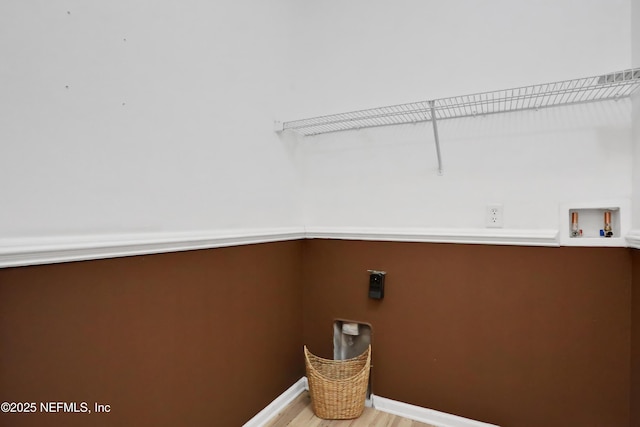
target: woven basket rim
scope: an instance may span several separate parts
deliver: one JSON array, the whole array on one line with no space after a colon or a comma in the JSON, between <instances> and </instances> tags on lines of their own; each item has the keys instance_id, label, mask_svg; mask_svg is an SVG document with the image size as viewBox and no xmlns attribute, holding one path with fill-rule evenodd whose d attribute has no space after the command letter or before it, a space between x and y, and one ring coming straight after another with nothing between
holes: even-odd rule
<instances>
[{"instance_id":1,"label":"woven basket rim","mask_svg":"<svg viewBox=\"0 0 640 427\"><path fill-rule=\"evenodd\" d=\"M369 344L367 348L359 355L348 359L336 360L332 359L328 359L318 356L309 350L307 346L305 345L304 344L305 356L307 353L318 359L329 362L346 362L355 360L360 358L368 352L370 357L371 349L371 344Z\"/></svg>"},{"instance_id":2,"label":"woven basket rim","mask_svg":"<svg viewBox=\"0 0 640 427\"><path fill-rule=\"evenodd\" d=\"M327 362L344 362L355 361L362 358L366 353L366 358L365 363L361 370L355 374L349 377L338 379L331 379L331 381L336 383L351 382L355 378L362 375L367 369L367 366L370 366L371 354L371 344L369 344L367 349L362 353L354 358L339 360L326 359L318 356L309 351L306 345L304 346L305 356L305 360L308 362L306 366L319 375L317 376L324 377L320 371L314 367L309 359L309 355Z\"/></svg>"}]
</instances>

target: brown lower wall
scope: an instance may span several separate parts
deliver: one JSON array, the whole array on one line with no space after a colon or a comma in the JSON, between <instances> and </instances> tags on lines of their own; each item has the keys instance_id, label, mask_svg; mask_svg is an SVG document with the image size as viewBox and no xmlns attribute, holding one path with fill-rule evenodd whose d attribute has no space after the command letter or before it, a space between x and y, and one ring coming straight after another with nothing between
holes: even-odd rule
<instances>
[{"instance_id":1,"label":"brown lower wall","mask_svg":"<svg viewBox=\"0 0 640 427\"><path fill-rule=\"evenodd\" d=\"M303 375L301 312L301 241L155 255L19 268L0 269L0 402L81 402L110 404L111 412L107 414L58 413L0 414L0 426L240 426L258 412Z\"/></svg>"},{"instance_id":2,"label":"brown lower wall","mask_svg":"<svg viewBox=\"0 0 640 427\"><path fill-rule=\"evenodd\" d=\"M332 357L332 321L337 318L367 322L372 325L373 357L372 384L373 394L507 427L630 426L630 338L631 254L625 248L558 248L349 241L309 240L304 243L304 340L313 352L326 357ZM387 270L385 299L381 302L367 298L368 269Z\"/></svg>"},{"instance_id":3,"label":"brown lower wall","mask_svg":"<svg viewBox=\"0 0 640 427\"><path fill-rule=\"evenodd\" d=\"M632 309L631 312L632 319L631 358L631 427L640 427L640 250L632 249L633 271Z\"/></svg>"},{"instance_id":4,"label":"brown lower wall","mask_svg":"<svg viewBox=\"0 0 640 427\"><path fill-rule=\"evenodd\" d=\"M374 394L508 427L611 426L640 426L640 252L608 248L541 248L502 246L308 240L156 255L19 268L0 269L0 402L97 402L112 405L109 414L38 413L34 414L0 414L1 426L110 426L241 425L304 374L300 351L303 342L319 355L332 356L332 323L335 317L372 323L374 351L373 388ZM387 270L386 299L375 302L367 298L367 269Z\"/></svg>"}]
</instances>

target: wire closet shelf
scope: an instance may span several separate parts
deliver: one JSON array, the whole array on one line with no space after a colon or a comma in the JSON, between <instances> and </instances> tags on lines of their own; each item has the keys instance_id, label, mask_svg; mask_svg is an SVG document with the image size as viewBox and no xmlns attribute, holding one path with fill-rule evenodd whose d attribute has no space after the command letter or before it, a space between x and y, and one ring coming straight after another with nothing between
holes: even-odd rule
<instances>
[{"instance_id":1,"label":"wire closet shelf","mask_svg":"<svg viewBox=\"0 0 640 427\"><path fill-rule=\"evenodd\" d=\"M280 130L291 130L305 136L356 129L402 124L449 119L566 105L625 98L631 95L640 85L640 68L636 68L603 75L480 93L436 99L322 116L282 123Z\"/></svg>"}]
</instances>

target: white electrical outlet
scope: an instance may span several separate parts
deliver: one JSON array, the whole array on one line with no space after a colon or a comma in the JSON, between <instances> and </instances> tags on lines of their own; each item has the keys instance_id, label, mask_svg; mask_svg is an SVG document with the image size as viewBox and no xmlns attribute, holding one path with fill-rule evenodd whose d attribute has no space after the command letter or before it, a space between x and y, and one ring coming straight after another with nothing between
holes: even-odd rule
<instances>
[{"instance_id":1,"label":"white electrical outlet","mask_svg":"<svg viewBox=\"0 0 640 427\"><path fill-rule=\"evenodd\" d=\"M503 206L498 204L493 204L491 205L487 205L486 214L486 228L503 228Z\"/></svg>"}]
</instances>

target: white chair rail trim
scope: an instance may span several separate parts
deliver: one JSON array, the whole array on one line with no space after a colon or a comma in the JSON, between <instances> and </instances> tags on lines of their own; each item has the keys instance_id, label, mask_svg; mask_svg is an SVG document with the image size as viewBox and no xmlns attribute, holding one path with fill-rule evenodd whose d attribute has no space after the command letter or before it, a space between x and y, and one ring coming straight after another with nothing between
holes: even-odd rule
<instances>
[{"instance_id":1,"label":"white chair rail trim","mask_svg":"<svg viewBox=\"0 0 640 427\"><path fill-rule=\"evenodd\" d=\"M632 248L639 249L640 249L640 229L633 229L629 231L625 237L627 242L627 246Z\"/></svg>"},{"instance_id":2,"label":"white chair rail trim","mask_svg":"<svg viewBox=\"0 0 640 427\"><path fill-rule=\"evenodd\" d=\"M146 233L122 235L72 236L44 238L0 239L0 268L7 267L120 257L136 255L173 252L252 244L302 239L305 237L304 227L246 230L235 230L215 232L191 233Z\"/></svg>"},{"instance_id":3,"label":"white chair rail trim","mask_svg":"<svg viewBox=\"0 0 640 427\"><path fill-rule=\"evenodd\" d=\"M0 239L0 268L96 259L112 258L137 255L184 251L303 239L325 239L471 244L531 246L559 247L558 230L552 229L531 230L525 229L480 229L411 228L306 227L292 227L194 232L186 233L136 233L132 234L18 238ZM632 230L624 237L622 245L640 249L640 230ZM607 246L607 238L592 244L596 246Z\"/></svg>"},{"instance_id":4,"label":"white chair rail trim","mask_svg":"<svg viewBox=\"0 0 640 427\"><path fill-rule=\"evenodd\" d=\"M535 246L544 246L555 247L559 246L558 237L558 230L552 229L531 230L527 229L464 229L442 228L374 228L336 227L306 227L306 238L317 238L358 240L413 242L451 243L474 244L510 245Z\"/></svg>"}]
</instances>

